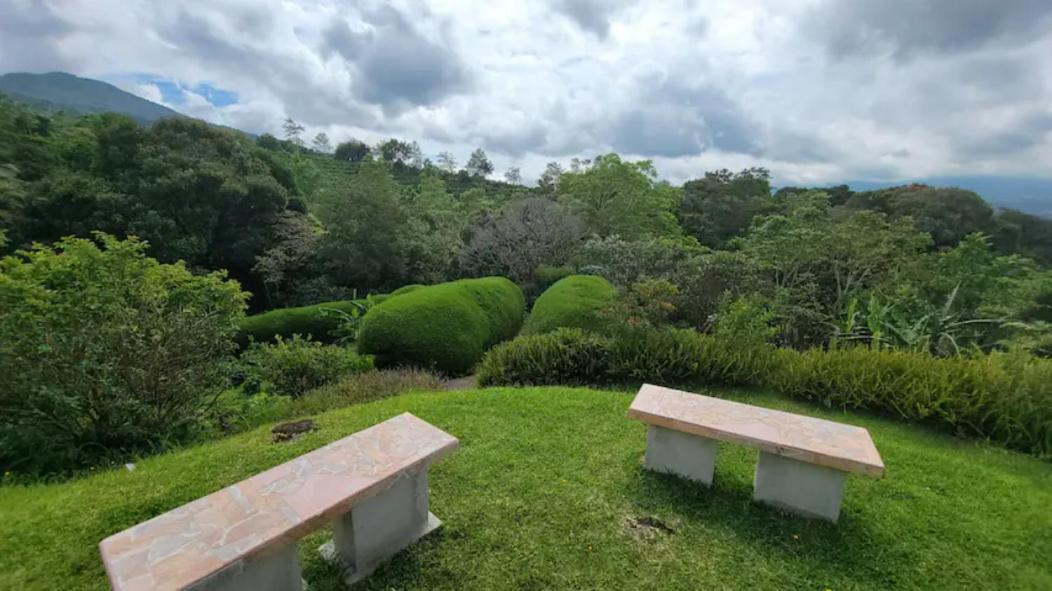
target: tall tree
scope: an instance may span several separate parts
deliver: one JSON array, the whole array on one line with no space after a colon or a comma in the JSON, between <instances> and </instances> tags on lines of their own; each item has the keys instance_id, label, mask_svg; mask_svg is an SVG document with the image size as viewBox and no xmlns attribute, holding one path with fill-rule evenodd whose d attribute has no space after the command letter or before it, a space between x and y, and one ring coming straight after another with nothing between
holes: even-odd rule
<instances>
[{"instance_id":1,"label":"tall tree","mask_svg":"<svg viewBox=\"0 0 1052 591\"><path fill-rule=\"evenodd\" d=\"M304 142L300 136L305 130L304 126L301 125L291 118L287 117L284 121L282 126L285 137L286 140L298 146L303 146Z\"/></svg>"},{"instance_id":2,"label":"tall tree","mask_svg":"<svg viewBox=\"0 0 1052 591\"><path fill-rule=\"evenodd\" d=\"M564 171L561 165L557 162L550 162L546 164L545 169L538 179L537 184L543 193L552 197L556 196L559 186L559 181Z\"/></svg>"},{"instance_id":3,"label":"tall tree","mask_svg":"<svg viewBox=\"0 0 1052 591\"><path fill-rule=\"evenodd\" d=\"M679 199L679 191L665 183L656 182L657 173L650 161L626 162L614 153L596 157L589 168L580 172L565 172L560 178L558 188L560 200L581 217L588 231L603 237L615 234L630 239L648 235L671 235L679 232L673 212Z\"/></svg>"},{"instance_id":4,"label":"tall tree","mask_svg":"<svg viewBox=\"0 0 1052 591\"><path fill-rule=\"evenodd\" d=\"M443 151L436 156L436 161L439 168L449 173L452 173L456 171L458 163L454 155L448 151Z\"/></svg>"},{"instance_id":5,"label":"tall tree","mask_svg":"<svg viewBox=\"0 0 1052 591\"><path fill-rule=\"evenodd\" d=\"M319 258L325 268L338 284L365 290L399 284L405 273L404 243L400 230L405 227L406 216L399 200L400 189L384 162L366 160L360 166L353 182L348 185L344 194L329 200L320 213L327 232L320 240Z\"/></svg>"},{"instance_id":6,"label":"tall tree","mask_svg":"<svg viewBox=\"0 0 1052 591\"><path fill-rule=\"evenodd\" d=\"M507 183L517 185L521 184L522 179L521 172L519 167L511 167L504 173L504 178Z\"/></svg>"},{"instance_id":7,"label":"tall tree","mask_svg":"<svg viewBox=\"0 0 1052 591\"><path fill-rule=\"evenodd\" d=\"M683 187L683 196L677 212L680 223L685 232L695 237L701 244L716 248L725 247L729 240L744 233L749 227L754 217L772 212L776 208L770 193L769 172L762 168L749 168L737 173L724 169L706 173L703 178L687 181Z\"/></svg>"},{"instance_id":8,"label":"tall tree","mask_svg":"<svg viewBox=\"0 0 1052 591\"><path fill-rule=\"evenodd\" d=\"M477 148L470 155L466 168L467 172L473 176L486 177L494 171L494 167L492 163L488 158L486 154L481 148Z\"/></svg>"},{"instance_id":9,"label":"tall tree","mask_svg":"<svg viewBox=\"0 0 1052 591\"><path fill-rule=\"evenodd\" d=\"M334 159L356 163L360 162L370 155L371 150L368 145L361 141L356 139L351 139L338 145L334 153Z\"/></svg>"},{"instance_id":10,"label":"tall tree","mask_svg":"<svg viewBox=\"0 0 1052 591\"><path fill-rule=\"evenodd\" d=\"M327 134L323 132L319 132L312 140L312 146L314 150L323 153L328 153L332 151L331 143Z\"/></svg>"}]
</instances>

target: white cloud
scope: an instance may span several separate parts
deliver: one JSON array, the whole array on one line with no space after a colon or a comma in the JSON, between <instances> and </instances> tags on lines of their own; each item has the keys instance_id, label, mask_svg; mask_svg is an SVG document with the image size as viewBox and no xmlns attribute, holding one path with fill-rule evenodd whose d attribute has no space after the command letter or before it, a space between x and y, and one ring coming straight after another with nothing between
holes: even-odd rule
<instances>
[{"instance_id":1,"label":"white cloud","mask_svg":"<svg viewBox=\"0 0 1052 591\"><path fill-rule=\"evenodd\" d=\"M428 155L451 149L463 162L475 146L485 147L500 170L518 164L528 179L540 174L545 162L617 150L630 157L653 158L663 176L679 182L717 167L768 166L780 184L960 174L1044 174L1052 153L1052 37L1049 4L1043 0L1009 0L992 13L983 0L897 0L887 6L860 0L789 2L775 0L631 1L554 0L533 2L466 0L344 2L340 0L203 0L129 3L123 0L0 0L0 68L7 71L56 69L113 80L139 73L177 81L186 97L177 108L191 115L254 132L276 132L287 115L338 141L354 136L371 142L392 136L418 140ZM202 83L237 93L239 103L218 108L189 90ZM154 101L161 91L147 83L128 89ZM907 5L909 23L893 16Z\"/></svg>"}]
</instances>

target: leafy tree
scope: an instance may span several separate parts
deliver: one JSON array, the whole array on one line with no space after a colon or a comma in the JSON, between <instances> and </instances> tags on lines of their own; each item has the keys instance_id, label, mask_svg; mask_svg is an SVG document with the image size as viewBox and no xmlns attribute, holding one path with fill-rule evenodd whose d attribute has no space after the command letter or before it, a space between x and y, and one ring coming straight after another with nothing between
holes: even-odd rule
<instances>
[{"instance_id":1,"label":"leafy tree","mask_svg":"<svg viewBox=\"0 0 1052 591\"><path fill-rule=\"evenodd\" d=\"M522 180L521 172L519 167L511 167L504 173L504 179L506 183L517 185L521 184Z\"/></svg>"},{"instance_id":2,"label":"leafy tree","mask_svg":"<svg viewBox=\"0 0 1052 591\"><path fill-rule=\"evenodd\" d=\"M559 182L564 172L561 165L556 162L548 162L544 171L538 179L537 184L541 192L554 198L558 194Z\"/></svg>"},{"instance_id":3,"label":"leafy tree","mask_svg":"<svg viewBox=\"0 0 1052 591\"><path fill-rule=\"evenodd\" d=\"M395 138L391 138L377 146L376 151L383 160L385 162L397 168L407 167L411 166L418 167L420 163L421 159L420 149L416 142L405 142Z\"/></svg>"},{"instance_id":4,"label":"leafy tree","mask_svg":"<svg viewBox=\"0 0 1052 591\"><path fill-rule=\"evenodd\" d=\"M615 153L596 157L590 168L581 172L565 172L559 179L559 199L579 216L589 231L600 236L619 235L628 239L649 235L675 235L679 229L673 213L679 198L678 190L656 180L657 173L649 161L633 162L622 161Z\"/></svg>"},{"instance_id":5,"label":"leafy tree","mask_svg":"<svg viewBox=\"0 0 1052 591\"><path fill-rule=\"evenodd\" d=\"M290 118L286 118L283 123L282 127L286 141L287 141L297 146L303 146L304 143L300 135L305 131L305 127Z\"/></svg>"},{"instance_id":6,"label":"leafy tree","mask_svg":"<svg viewBox=\"0 0 1052 591\"><path fill-rule=\"evenodd\" d=\"M501 275L510 278L520 284L530 280L534 271L541 265L560 265L566 262L580 243L581 228L577 219L557 204L545 199L535 198L511 202L496 213L483 217L471 231L471 236L461 255L461 267L464 273L470 276Z\"/></svg>"},{"instance_id":7,"label":"leafy tree","mask_svg":"<svg viewBox=\"0 0 1052 591\"><path fill-rule=\"evenodd\" d=\"M347 186L345 193L328 201L320 212L327 232L320 238L319 253L320 264L338 284L354 286L363 290L399 284L405 273L404 243L398 229L405 228L406 216L399 200L399 187L392 178L388 168L382 161L364 161L355 176L355 182Z\"/></svg>"},{"instance_id":8,"label":"leafy tree","mask_svg":"<svg viewBox=\"0 0 1052 591\"><path fill-rule=\"evenodd\" d=\"M998 251L1004 254L1020 254L1036 260L1045 265L1052 265L1052 220L1028 214L1012 209L1005 209L997 212L996 223L996 230L992 233L993 244Z\"/></svg>"},{"instance_id":9,"label":"leafy tree","mask_svg":"<svg viewBox=\"0 0 1052 591\"><path fill-rule=\"evenodd\" d=\"M452 173L456 171L458 163L454 155L451 152L445 151L440 153L435 157L439 168L449 173Z\"/></svg>"},{"instance_id":10,"label":"leafy tree","mask_svg":"<svg viewBox=\"0 0 1052 591\"><path fill-rule=\"evenodd\" d=\"M314 150L323 153L329 153L332 149L329 138L326 133L320 132L312 139L312 146Z\"/></svg>"},{"instance_id":11,"label":"leafy tree","mask_svg":"<svg viewBox=\"0 0 1052 591\"><path fill-rule=\"evenodd\" d=\"M701 244L716 248L725 248L729 240L744 233L756 216L771 213L776 207L770 195L769 172L762 168L749 168L735 174L725 169L706 173L704 177L686 182L683 187L683 196L678 209L678 217L684 231L698 239Z\"/></svg>"},{"instance_id":12,"label":"leafy tree","mask_svg":"<svg viewBox=\"0 0 1052 591\"><path fill-rule=\"evenodd\" d=\"M271 235L267 243L269 247L257 256L252 271L260 277L265 290L266 301L272 306L284 302L286 293L307 268L315 252L322 229L316 221L300 212L284 211L273 220L269 229Z\"/></svg>"},{"instance_id":13,"label":"leafy tree","mask_svg":"<svg viewBox=\"0 0 1052 591\"><path fill-rule=\"evenodd\" d=\"M191 436L202 414L224 387L225 363L234 348L234 339L247 295L221 273L194 275L181 264L165 265L145 256L146 243L100 235L94 241L64 237L54 247L40 246L0 260L0 370L5 382L0 394L0 464L6 469L27 472L51 472L83 467L138 451L153 450L166 443Z\"/></svg>"},{"instance_id":14,"label":"leafy tree","mask_svg":"<svg viewBox=\"0 0 1052 591\"><path fill-rule=\"evenodd\" d=\"M463 244L461 234L465 224L465 218L458 209L453 197L447 190L445 184L437 174L426 173L421 176L416 189L408 194L405 203L407 215L407 225L404 229L408 279L414 283L439 283L448 279L456 263Z\"/></svg>"},{"instance_id":15,"label":"leafy tree","mask_svg":"<svg viewBox=\"0 0 1052 591\"><path fill-rule=\"evenodd\" d=\"M492 173L495 168L485 153L481 148L476 148L471 154L465 169L473 176L485 177Z\"/></svg>"},{"instance_id":16,"label":"leafy tree","mask_svg":"<svg viewBox=\"0 0 1052 591\"><path fill-rule=\"evenodd\" d=\"M338 145L334 153L334 159L355 163L360 162L370 155L371 151L368 145L356 139L351 139Z\"/></svg>"},{"instance_id":17,"label":"leafy tree","mask_svg":"<svg viewBox=\"0 0 1052 591\"><path fill-rule=\"evenodd\" d=\"M916 184L876 191L857 193L848 200L845 207L849 209L874 209L882 212L893 218L912 217L918 228L931 234L936 247L955 246L966 236L976 232L990 233L994 228L993 208L974 192L958 188L937 188L920 184Z\"/></svg>"},{"instance_id":18,"label":"leafy tree","mask_svg":"<svg viewBox=\"0 0 1052 591\"><path fill-rule=\"evenodd\" d=\"M257 137L256 144L261 148L267 150L276 151L281 149L281 141L271 134L265 133Z\"/></svg>"}]
</instances>

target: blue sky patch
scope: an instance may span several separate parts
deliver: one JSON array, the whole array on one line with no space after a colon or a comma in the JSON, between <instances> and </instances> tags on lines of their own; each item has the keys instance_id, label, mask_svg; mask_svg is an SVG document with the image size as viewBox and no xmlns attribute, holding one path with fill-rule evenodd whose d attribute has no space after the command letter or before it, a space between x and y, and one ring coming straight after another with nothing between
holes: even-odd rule
<instances>
[{"instance_id":1,"label":"blue sky patch","mask_svg":"<svg viewBox=\"0 0 1052 591\"><path fill-rule=\"evenodd\" d=\"M219 88L208 83L201 83L194 86L185 86L176 81L152 74L141 73L128 76L123 76L118 78L130 79L139 84L150 84L156 86L160 91L163 100L166 104L177 106L185 104L184 91L192 92L203 97L212 105L218 107L224 107L238 102L238 95L234 92Z\"/></svg>"}]
</instances>

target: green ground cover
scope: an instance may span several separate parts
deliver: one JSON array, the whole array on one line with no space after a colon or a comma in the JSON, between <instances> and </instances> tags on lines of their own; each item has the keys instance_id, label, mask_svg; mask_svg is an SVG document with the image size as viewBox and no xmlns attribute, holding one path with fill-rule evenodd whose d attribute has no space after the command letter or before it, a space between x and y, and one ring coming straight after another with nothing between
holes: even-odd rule
<instances>
[{"instance_id":1,"label":"green ground cover","mask_svg":"<svg viewBox=\"0 0 1052 591\"><path fill-rule=\"evenodd\" d=\"M431 470L432 511L446 522L442 530L394 559L358 587L365 589L733 589L976 588L1052 589L1052 464L979 442L960 440L903 423L861 414L822 410L769 393L743 390L720 391L729 398L868 427L889 470L884 480L848 479L840 524L832 525L791 516L750 502L755 452L736 446L721 446L713 490L640 469L645 427L624 417L632 392L561 388L497 389L410 394L317 415L321 429L291 443L273 444L265 427L212 443L145 459L132 471L111 471L60 484L0 487L0 589L104 589L105 579L95 545L101 538L406 410L461 438L461 450ZM329 533L321 530L300 544L304 574L313 589L342 589L337 571L313 552Z\"/></svg>"}]
</instances>

